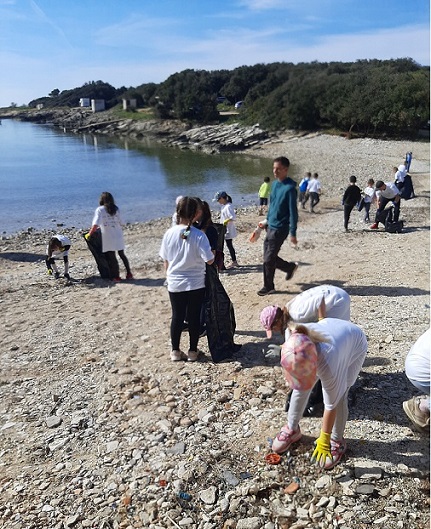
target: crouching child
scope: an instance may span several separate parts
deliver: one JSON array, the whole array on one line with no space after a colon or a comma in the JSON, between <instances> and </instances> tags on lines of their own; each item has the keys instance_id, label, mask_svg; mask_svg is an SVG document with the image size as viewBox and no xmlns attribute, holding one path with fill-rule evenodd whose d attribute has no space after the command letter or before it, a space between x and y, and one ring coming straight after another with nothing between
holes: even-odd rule
<instances>
[{"instance_id":1,"label":"crouching child","mask_svg":"<svg viewBox=\"0 0 431 529\"><path fill-rule=\"evenodd\" d=\"M66 235L57 234L49 240L46 251L47 255L46 260L46 265L50 276L54 271L54 276L57 280L60 276L60 274L57 265L55 261L62 259L64 263L64 278L70 280L69 269L69 263L68 256L71 245L71 241Z\"/></svg>"}]
</instances>

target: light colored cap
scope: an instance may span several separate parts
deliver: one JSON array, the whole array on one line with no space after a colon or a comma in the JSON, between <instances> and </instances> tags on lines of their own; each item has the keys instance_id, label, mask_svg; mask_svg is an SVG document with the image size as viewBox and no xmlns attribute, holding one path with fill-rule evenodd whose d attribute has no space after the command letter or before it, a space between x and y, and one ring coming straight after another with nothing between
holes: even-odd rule
<instances>
[{"instance_id":1,"label":"light colored cap","mask_svg":"<svg viewBox=\"0 0 431 529\"><path fill-rule=\"evenodd\" d=\"M311 389L314 385L316 381L317 367L317 353L316 346L308 336L304 334L293 332L288 339L283 345L281 351L281 365L283 369L285 377L290 387L295 390L304 391Z\"/></svg>"},{"instance_id":2,"label":"light colored cap","mask_svg":"<svg viewBox=\"0 0 431 529\"><path fill-rule=\"evenodd\" d=\"M273 306L268 306L264 308L261 312L260 316L260 320L262 325L266 331L267 337L270 338L272 337L272 332L271 328L274 322L278 308L280 308L276 305L271 305Z\"/></svg>"}]
</instances>

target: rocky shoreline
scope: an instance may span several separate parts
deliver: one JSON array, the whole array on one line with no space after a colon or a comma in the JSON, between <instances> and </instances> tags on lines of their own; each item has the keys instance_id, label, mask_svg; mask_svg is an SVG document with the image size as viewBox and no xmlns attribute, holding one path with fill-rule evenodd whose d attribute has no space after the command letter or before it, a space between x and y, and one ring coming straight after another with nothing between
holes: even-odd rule
<instances>
[{"instance_id":1,"label":"rocky shoreline","mask_svg":"<svg viewBox=\"0 0 431 529\"><path fill-rule=\"evenodd\" d=\"M195 150L201 150L213 154L220 152L245 150L270 140L276 134L270 134L256 125L249 127L240 126L236 123L228 125L211 125L199 127L193 127L188 123L176 120L148 120L118 119L112 111L93 113L89 109L82 108L62 109L20 110L13 110L0 114L0 119L16 119L38 123L48 123L73 133L79 133L86 132L121 137L125 136L136 140L140 140L150 137L158 140L168 145Z\"/></svg>"}]
</instances>

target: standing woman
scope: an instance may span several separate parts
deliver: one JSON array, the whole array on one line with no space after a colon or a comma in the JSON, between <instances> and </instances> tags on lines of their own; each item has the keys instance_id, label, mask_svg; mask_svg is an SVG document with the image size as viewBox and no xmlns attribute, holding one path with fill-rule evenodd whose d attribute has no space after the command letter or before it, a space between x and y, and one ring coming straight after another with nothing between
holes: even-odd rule
<instances>
[{"instance_id":1,"label":"standing woman","mask_svg":"<svg viewBox=\"0 0 431 529\"><path fill-rule=\"evenodd\" d=\"M100 226L102 238L102 251L108 263L112 281L121 281L118 262L115 253L117 251L126 269L126 279L134 279L130 267L129 262L124 252L125 247L122 227L124 223L120 215L120 212L114 201L112 194L108 192L103 192L100 197L99 206L95 211L91 228L87 236L88 239Z\"/></svg>"},{"instance_id":2,"label":"standing woman","mask_svg":"<svg viewBox=\"0 0 431 529\"><path fill-rule=\"evenodd\" d=\"M235 224L236 215L234 209L232 202L232 198L224 191L216 193L214 200L218 202L222 206L220 219L220 223L226 226L225 239L230 255L232 262L227 268L230 269L238 266L235 250L233 246L233 239L237 236L237 232Z\"/></svg>"},{"instance_id":3,"label":"standing woman","mask_svg":"<svg viewBox=\"0 0 431 529\"><path fill-rule=\"evenodd\" d=\"M159 255L163 259L167 275L167 286L172 309L172 316L170 328L172 350L170 356L172 361L188 360L192 362L197 360L199 354L197 349L200 331L200 314L205 295L205 263L212 264L214 260L214 255L211 249L207 236L193 225L199 218L201 214L200 204L197 198L185 196L177 204L177 215L178 223L166 231L163 238ZM188 322L189 342L189 349L186 354L180 350L181 335L186 317Z\"/></svg>"}]
</instances>

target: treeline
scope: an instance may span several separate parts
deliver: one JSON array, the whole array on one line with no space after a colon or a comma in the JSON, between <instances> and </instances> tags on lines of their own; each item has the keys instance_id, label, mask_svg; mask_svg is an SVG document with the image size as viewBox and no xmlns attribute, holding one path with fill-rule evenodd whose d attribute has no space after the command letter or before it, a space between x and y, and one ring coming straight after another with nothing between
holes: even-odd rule
<instances>
[{"instance_id":1,"label":"treeline","mask_svg":"<svg viewBox=\"0 0 431 529\"><path fill-rule=\"evenodd\" d=\"M81 88L62 92L53 97L50 93L49 104L77 106L80 97L104 98L111 107L124 97L137 99L138 105L152 107L156 116L162 118L186 119L201 123L210 123L219 121L219 109L227 109L237 101L243 101L237 120L247 124L257 123L269 130L293 129L300 130L336 129L365 135L416 136L420 127L429 126L430 108L430 69L419 65L411 59L383 60L363 60L350 63L335 62L327 63L278 63L243 66L230 71L186 70L172 75L161 83L147 83L136 87L116 89L100 81L88 84ZM35 100L30 104L34 106L42 100Z\"/></svg>"}]
</instances>

